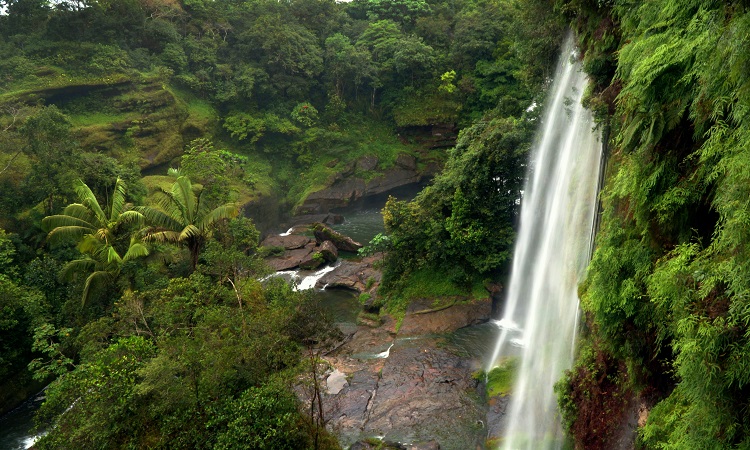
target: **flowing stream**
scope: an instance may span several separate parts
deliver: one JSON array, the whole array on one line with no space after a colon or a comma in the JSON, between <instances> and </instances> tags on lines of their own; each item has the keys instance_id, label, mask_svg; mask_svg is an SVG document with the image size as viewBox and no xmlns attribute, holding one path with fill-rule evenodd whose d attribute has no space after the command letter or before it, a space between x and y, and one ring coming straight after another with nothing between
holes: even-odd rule
<instances>
[{"instance_id":1,"label":"flowing stream","mask_svg":"<svg viewBox=\"0 0 750 450\"><path fill-rule=\"evenodd\" d=\"M503 317L497 324L501 330L487 369L507 365L516 357L518 369L507 412L507 426L501 449L561 449L564 442L553 385L572 364L579 310L577 288L589 261L597 201L602 144L598 132L594 132L591 114L580 103L587 82L569 35L565 42L532 156L521 209L521 219Z\"/></svg>"}]
</instances>

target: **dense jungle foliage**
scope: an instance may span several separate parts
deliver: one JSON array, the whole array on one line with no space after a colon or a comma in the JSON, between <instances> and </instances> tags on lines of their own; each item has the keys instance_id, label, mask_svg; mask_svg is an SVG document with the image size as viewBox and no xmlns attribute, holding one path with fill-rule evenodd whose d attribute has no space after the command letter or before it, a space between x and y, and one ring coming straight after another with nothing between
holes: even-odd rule
<instances>
[{"instance_id":1,"label":"dense jungle foliage","mask_svg":"<svg viewBox=\"0 0 750 450\"><path fill-rule=\"evenodd\" d=\"M612 448L624 417L641 404L639 446L657 449L714 449L747 448L750 444L750 271L748 255L750 238L750 149L750 96L750 13L747 2L653 0L596 2L573 0L559 4L574 19L585 54L584 63L593 80L589 102L610 130L608 175L602 198L601 226L587 279L582 288L582 305L587 315L588 335L578 363L560 389L567 420L579 446L583 448Z\"/></svg>"},{"instance_id":2,"label":"dense jungle foliage","mask_svg":"<svg viewBox=\"0 0 750 450\"><path fill-rule=\"evenodd\" d=\"M50 431L36 444L38 448L338 448L317 411L319 353L338 336L314 298L279 282L258 283L267 273L256 225L266 217L244 218L241 207L272 196L289 212L367 154L379 158L375 171L355 173L367 179L392 166L400 153L415 155L419 166L445 162L447 169L414 203L390 202L386 214L390 253L383 266L390 279L393 310L404 307L403 287L411 284L395 274L446 273L460 293L473 281L500 272L509 254L525 156L536 116L530 105L543 102L543 90L563 32L547 2L520 0L356 0L346 4L327 0L259 1L231 0L0 0L0 365L2 405L10 405L33 392L32 374L39 384L51 382L38 420ZM429 143L430 127L464 128L453 151Z\"/></svg>"}]
</instances>

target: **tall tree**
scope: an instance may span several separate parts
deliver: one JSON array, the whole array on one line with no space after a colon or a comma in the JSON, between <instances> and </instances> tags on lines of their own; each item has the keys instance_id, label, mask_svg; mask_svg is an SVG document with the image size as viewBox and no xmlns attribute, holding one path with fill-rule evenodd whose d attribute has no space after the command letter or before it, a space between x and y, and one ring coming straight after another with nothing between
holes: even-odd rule
<instances>
[{"instance_id":1,"label":"tall tree","mask_svg":"<svg viewBox=\"0 0 750 450\"><path fill-rule=\"evenodd\" d=\"M126 201L126 184L118 178L115 184L111 204L102 207L89 187L79 179L73 185L80 202L68 205L62 214L45 217L42 221L43 230L48 231L48 238L52 243L70 239L75 241L84 258L71 261L63 268L62 276L71 277L79 273L89 273L84 283L82 302L86 303L90 296L92 287L97 287L114 282L119 275L123 263L149 254L148 249L131 233L130 224L140 228L144 222L144 217L140 212L130 209Z\"/></svg>"},{"instance_id":2,"label":"tall tree","mask_svg":"<svg viewBox=\"0 0 750 450\"><path fill-rule=\"evenodd\" d=\"M227 203L211 209L208 203L204 198L204 191L202 187L194 186L188 177L172 171L174 175L179 175L169 191L161 189L156 191L158 208L146 207L135 208L143 214L152 226L146 231L146 240L175 243L188 249L191 256L191 265L194 271L197 265L199 256L213 227L222 219L227 219L237 216L240 210L236 203Z\"/></svg>"}]
</instances>

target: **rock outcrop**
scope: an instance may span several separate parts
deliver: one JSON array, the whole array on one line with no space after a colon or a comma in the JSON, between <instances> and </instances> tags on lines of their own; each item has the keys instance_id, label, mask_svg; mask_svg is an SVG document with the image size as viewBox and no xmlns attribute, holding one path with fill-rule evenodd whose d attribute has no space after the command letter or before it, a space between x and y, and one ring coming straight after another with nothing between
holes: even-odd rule
<instances>
[{"instance_id":1,"label":"rock outcrop","mask_svg":"<svg viewBox=\"0 0 750 450\"><path fill-rule=\"evenodd\" d=\"M331 241L327 240L320 244L319 251L326 262L335 262L338 258L338 250L334 244Z\"/></svg>"},{"instance_id":2,"label":"rock outcrop","mask_svg":"<svg viewBox=\"0 0 750 450\"><path fill-rule=\"evenodd\" d=\"M305 227L299 226L292 229L293 234L283 235L272 235L267 237L261 242L261 246L270 249L283 249L283 253L266 258L266 262L276 271L288 270L298 267L308 270L313 270L325 263L332 263L337 260L339 251L356 252L363 245L321 223L316 223ZM302 234L311 230L314 232L315 240ZM366 279L362 282L367 283Z\"/></svg>"},{"instance_id":3,"label":"rock outcrop","mask_svg":"<svg viewBox=\"0 0 750 450\"><path fill-rule=\"evenodd\" d=\"M401 447L392 448L462 450L479 447L484 441L486 434L484 427L486 408L478 398L479 382L471 376L477 368L472 360L454 354L440 345L440 338L423 336L418 339L401 339L390 337L389 341L379 341L366 351L354 336L351 348L343 348L327 358L337 370L347 374L348 383L335 395L325 394L323 400L326 417L332 430L339 438L344 448L359 440L361 449L364 437L381 436L385 442L400 443ZM379 333L389 325L385 325L379 329L371 330L361 326L356 334ZM389 345L382 351L384 345Z\"/></svg>"},{"instance_id":4,"label":"rock outcrop","mask_svg":"<svg viewBox=\"0 0 750 450\"><path fill-rule=\"evenodd\" d=\"M335 209L348 207L360 199L385 193L397 188L423 182L431 178L439 171L440 167L435 164L426 164L421 170L414 155L400 154L397 158L393 167L383 170L379 175L367 179L361 176L354 176L358 173L375 171L378 164L377 158L373 156L364 156L354 164L345 168L329 180L328 186L318 191L311 193L295 211L296 215L322 214Z\"/></svg>"},{"instance_id":5,"label":"rock outcrop","mask_svg":"<svg viewBox=\"0 0 750 450\"><path fill-rule=\"evenodd\" d=\"M324 242L329 241L340 251L356 252L364 246L360 243L355 241L349 237L344 235L321 223L312 224L311 228L318 243L321 244Z\"/></svg>"},{"instance_id":6,"label":"rock outcrop","mask_svg":"<svg viewBox=\"0 0 750 450\"><path fill-rule=\"evenodd\" d=\"M287 250L290 250L302 248L312 242L312 239L306 236L290 234L285 236L279 235L272 235L265 238L260 245L263 247L282 247Z\"/></svg>"},{"instance_id":7,"label":"rock outcrop","mask_svg":"<svg viewBox=\"0 0 750 450\"><path fill-rule=\"evenodd\" d=\"M433 300L413 301L408 309L398 334L402 336L413 336L434 333L440 333L452 331L456 329L485 322L489 320L492 308L492 303L490 299L480 299L467 302L460 302L461 298L454 304L448 303L442 307L434 307L429 303Z\"/></svg>"},{"instance_id":8,"label":"rock outcrop","mask_svg":"<svg viewBox=\"0 0 750 450\"><path fill-rule=\"evenodd\" d=\"M344 288L353 290L359 293L367 292L380 283L383 274L372 265L383 257L379 254L364 258L359 261L344 260L332 271L324 275L317 283L317 287L321 288L326 285L329 288Z\"/></svg>"},{"instance_id":9,"label":"rock outcrop","mask_svg":"<svg viewBox=\"0 0 750 450\"><path fill-rule=\"evenodd\" d=\"M482 447L487 436L486 418L489 409L483 400L484 386L473 374L482 366L478 358L465 356L446 343L444 335L437 334L424 324L420 325L425 334L407 335L403 333L404 327L420 328L409 322L422 321L424 317L434 316L443 318L426 323L440 323L440 332L453 332L476 319L467 316L467 309L477 309L476 320L485 312L489 313L491 300L488 298L427 311L419 301L405 316L400 330L396 332L396 321L387 315L383 316L384 325L374 328L359 325L347 341L324 357L331 366L326 383L330 382L334 388L323 395L323 404L329 428L337 435L343 447L353 449L384 448L418 450L464 450ZM383 441L379 442L372 437L378 437ZM342 378L346 380L341 387Z\"/></svg>"},{"instance_id":10,"label":"rock outcrop","mask_svg":"<svg viewBox=\"0 0 750 450\"><path fill-rule=\"evenodd\" d=\"M267 264L276 271L289 270L300 266L301 263L309 259L310 255L314 252L315 245L312 241L304 247L287 251L280 256L271 257L266 259Z\"/></svg>"}]
</instances>

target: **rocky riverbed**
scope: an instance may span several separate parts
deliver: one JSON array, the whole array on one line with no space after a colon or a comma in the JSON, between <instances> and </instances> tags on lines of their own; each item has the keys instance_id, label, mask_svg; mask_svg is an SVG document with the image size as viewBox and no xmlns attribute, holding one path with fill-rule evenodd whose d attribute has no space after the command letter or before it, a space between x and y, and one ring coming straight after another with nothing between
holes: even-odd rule
<instances>
[{"instance_id":1,"label":"rocky riverbed","mask_svg":"<svg viewBox=\"0 0 750 450\"><path fill-rule=\"evenodd\" d=\"M390 444L389 448L414 450L423 449L457 450L484 449L488 439L496 439L501 431L507 397L486 400L484 377L480 376L484 354L462 351L451 344L451 337L459 330L488 322L492 313L492 297L498 294L496 287L489 287L486 299L442 299L426 298L413 301L399 324L388 314L378 314L377 289L382 275L376 265L383 255L375 255L367 258L341 260L334 269L318 280L317 288L342 289L371 294L356 325L342 329L346 337L335 349L324 355L322 405L327 426L339 439L343 448L357 450L375 448L378 441ZM269 258L269 262L280 271L300 265L308 255L318 252L325 242L336 242L341 251L340 236L331 237L327 226L322 234L319 225L295 227L288 236L272 236L263 245L284 249L282 253ZM304 402L310 401L301 393Z\"/></svg>"},{"instance_id":2,"label":"rocky riverbed","mask_svg":"<svg viewBox=\"0 0 750 450\"><path fill-rule=\"evenodd\" d=\"M433 313L444 317L432 323L429 317L432 313L406 315L402 327L413 330L407 334L395 331L395 323L388 317L380 327L359 326L347 343L324 358L331 365L326 379L329 389L322 398L329 427L338 437L344 448L366 438L378 438L388 442L400 443L405 449L434 443L440 450L482 448L487 435L485 424L487 412L482 383L474 375L481 367L480 360L456 354L444 346L446 338L436 331L444 331L444 327L421 327L438 323L445 324L452 316L455 327L468 325L464 307L471 306L478 312L474 319L479 319L482 310L489 311L489 301L479 301L466 305L452 307ZM346 382L341 389L335 384L339 377L344 374ZM335 389L330 389L332 381Z\"/></svg>"}]
</instances>

